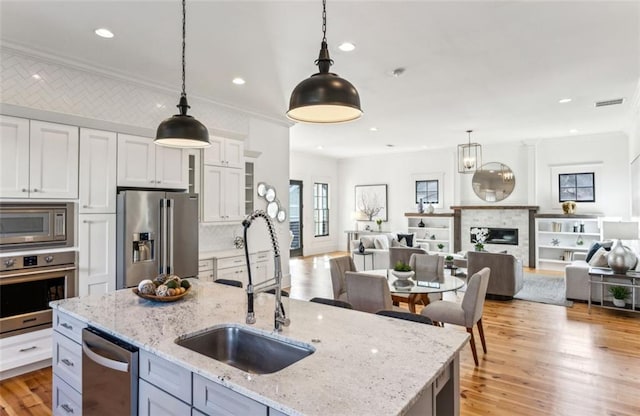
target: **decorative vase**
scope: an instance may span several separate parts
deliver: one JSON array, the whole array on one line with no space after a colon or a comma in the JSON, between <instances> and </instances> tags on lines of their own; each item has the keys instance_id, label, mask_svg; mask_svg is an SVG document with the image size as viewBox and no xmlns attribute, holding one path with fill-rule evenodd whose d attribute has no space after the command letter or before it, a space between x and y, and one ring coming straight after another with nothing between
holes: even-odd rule
<instances>
[{"instance_id":1,"label":"decorative vase","mask_svg":"<svg viewBox=\"0 0 640 416\"><path fill-rule=\"evenodd\" d=\"M430 214L434 213L434 209L435 210L432 204L430 202L427 209L427 210L429 214Z\"/></svg>"},{"instance_id":2,"label":"decorative vase","mask_svg":"<svg viewBox=\"0 0 640 416\"><path fill-rule=\"evenodd\" d=\"M421 199L419 203L417 205L418 213L424 213L424 205L422 199Z\"/></svg>"},{"instance_id":3,"label":"decorative vase","mask_svg":"<svg viewBox=\"0 0 640 416\"><path fill-rule=\"evenodd\" d=\"M418 225L418 227L423 228L425 227L425 223L421 220L423 219L421 219Z\"/></svg>"},{"instance_id":4,"label":"decorative vase","mask_svg":"<svg viewBox=\"0 0 640 416\"><path fill-rule=\"evenodd\" d=\"M626 306L626 302L625 299L618 299L614 298L613 300L613 304L618 307L624 307Z\"/></svg>"},{"instance_id":5,"label":"decorative vase","mask_svg":"<svg viewBox=\"0 0 640 416\"><path fill-rule=\"evenodd\" d=\"M365 248L363 243L361 242L360 241L358 248L359 253L361 253L361 254L365 252Z\"/></svg>"},{"instance_id":6,"label":"decorative vase","mask_svg":"<svg viewBox=\"0 0 640 416\"><path fill-rule=\"evenodd\" d=\"M607 257L609 267L617 274L624 274L635 265L636 259L635 254L627 248L623 246L621 240L617 239Z\"/></svg>"},{"instance_id":7,"label":"decorative vase","mask_svg":"<svg viewBox=\"0 0 640 416\"><path fill-rule=\"evenodd\" d=\"M574 214L576 209L576 203L573 201L566 201L562 203L562 207L564 214L571 215L569 214Z\"/></svg>"},{"instance_id":8,"label":"decorative vase","mask_svg":"<svg viewBox=\"0 0 640 416\"><path fill-rule=\"evenodd\" d=\"M381 232L382 231L382 227L381 224L377 224L378 228L378 231Z\"/></svg>"}]
</instances>

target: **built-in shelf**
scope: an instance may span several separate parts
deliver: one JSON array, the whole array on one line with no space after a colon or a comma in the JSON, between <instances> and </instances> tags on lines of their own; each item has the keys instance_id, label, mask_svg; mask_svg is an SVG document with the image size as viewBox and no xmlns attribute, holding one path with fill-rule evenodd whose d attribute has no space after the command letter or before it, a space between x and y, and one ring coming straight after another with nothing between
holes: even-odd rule
<instances>
[{"instance_id":1,"label":"built-in shelf","mask_svg":"<svg viewBox=\"0 0 640 416\"><path fill-rule=\"evenodd\" d=\"M584 251L584 252L588 251L588 247L580 246L559 246L561 245L556 246L550 245L540 245L537 247L542 248L547 248L558 249L567 250L580 251Z\"/></svg>"},{"instance_id":2,"label":"built-in shelf","mask_svg":"<svg viewBox=\"0 0 640 416\"><path fill-rule=\"evenodd\" d=\"M408 232L416 234L416 242L429 244L429 251L439 251L437 244L444 244L443 251L449 252L453 251L453 213L404 213L407 220L407 225ZM422 222L425 226L421 227L417 225Z\"/></svg>"},{"instance_id":3,"label":"built-in shelf","mask_svg":"<svg viewBox=\"0 0 640 416\"><path fill-rule=\"evenodd\" d=\"M583 253L587 252L592 243L601 239L598 217L590 215L556 216L545 214L536 214L535 219L536 247L536 268L540 268L552 270L563 270L566 265L570 263L574 253L579 252ZM583 240L581 245L575 244L578 239ZM579 231L573 231L577 227Z\"/></svg>"}]
</instances>

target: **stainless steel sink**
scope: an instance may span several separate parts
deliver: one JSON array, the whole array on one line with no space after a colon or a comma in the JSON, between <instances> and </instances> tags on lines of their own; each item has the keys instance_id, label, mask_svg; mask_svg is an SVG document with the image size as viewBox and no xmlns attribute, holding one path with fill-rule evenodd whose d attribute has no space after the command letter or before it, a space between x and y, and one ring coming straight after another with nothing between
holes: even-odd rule
<instances>
[{"instance_id":1,"label":"stainless steel sink","mask_svg":"<svg viewBox=\"0 0 640 416\"><path fill-rule=\"evenodd\" d=\"M193 334L188 334L174 341L179 345L247 372L257 374L267 374L277 372L314 353L315 349L312 345L305 344L299 345L243 326L231 324L213 328L204 332Z\"/></svg>"}]
</instances>

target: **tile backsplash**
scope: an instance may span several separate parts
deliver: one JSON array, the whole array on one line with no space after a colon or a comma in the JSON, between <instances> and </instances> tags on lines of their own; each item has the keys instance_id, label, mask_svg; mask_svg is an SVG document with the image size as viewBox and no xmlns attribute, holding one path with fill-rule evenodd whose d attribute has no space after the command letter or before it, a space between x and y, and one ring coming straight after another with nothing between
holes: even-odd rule
<instances>
[{"instance_id":1,"label":"tile backsplash","mask_svg":"<svg viewBox=\"0 0 640 416\"><path fill-rule=\"evenodd\" d=\"M242 224L200 224L199 231L199 251L217 251L234 249L234 237L243 235L243 229Z\"/></svg>"}]
</instances>

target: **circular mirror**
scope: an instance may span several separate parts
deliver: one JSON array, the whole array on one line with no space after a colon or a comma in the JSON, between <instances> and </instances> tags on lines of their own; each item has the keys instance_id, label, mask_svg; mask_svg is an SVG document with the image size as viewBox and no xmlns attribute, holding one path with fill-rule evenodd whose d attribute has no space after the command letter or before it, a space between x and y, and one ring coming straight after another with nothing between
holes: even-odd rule
<instances>
[{"instance_id":1,"label":"circular mirror","mask_svg":"<svg viewBox=\"0 0 640 416\"><path fill-rule=\"evenodd\" d=\"M257 193L260 197L264 197L266 193L267 189L267 187L265 183L264 182L260 182L257 186Z\"/></svg>"},{"instance_id":2,"label":"circular mirror","mask_svg":"<svg viewBox=\"0 0 640 416\"><path fill-rule=\"evenodd\" d=\"M267 214L271 219L276 218L277 215L280 208L278 203L275 201L273 201L268 203L267 208Z\"/></svg>"},{"instance_id":3,"label":"circular mirror","mask_svg":"<svg viewBox=\"0 0 640 416\"><path fill-rule=\"evenodd\" d=\"M271 187L267 187L266 191L265 198L268 202L274 202L276 198L276 193L275 188Z\"/></svg>"},{"instance_id":4,"label":"circular mirror","mask_svg":"<svg viewBox=\"0 0 640 416\"><path fill-rule=\"evenodd\" d=\"M481 169L475 172L472 179L472 186L475 193L479 198L487 202L496 202L504 200L512 193L515 186L515 177L513 171L508 166L498 162L490 162L482 165Z\"/></svg>"},{"instance_id":5,"label":"circular mirror","mask_svg":"<svg viewBox=\"0 0 640 416\"><path fill-rule=\"evenodd\" d=\"M283 210L279 210L277 214L277 221L280 222L284 222L286 219L286 212Z\"/></svg>"}]
</instances>

